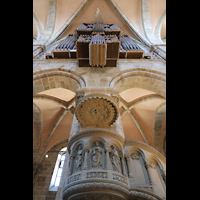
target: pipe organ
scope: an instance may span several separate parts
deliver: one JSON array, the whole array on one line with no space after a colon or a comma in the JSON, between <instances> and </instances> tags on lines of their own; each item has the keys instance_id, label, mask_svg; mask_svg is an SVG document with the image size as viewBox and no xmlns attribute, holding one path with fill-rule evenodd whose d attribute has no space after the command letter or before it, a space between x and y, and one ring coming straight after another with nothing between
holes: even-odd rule
<instances>
[{"instance_id":1,"label":"pipe organ","mask_svg":"<svg viewBox=\"0 0 200 200\"><path fill-rule=\"evenodd\" d=\"M76 29L75 34L70 34L65 38L52 50L51 55L46 56L46 58L74 58L78 59L79 63L79 67L116 67L118 59L139 59L144 57L144 52L135 42L132 38L127 35L122 35L122 32L119 27L115 24L104 24L103 20L100 13L99 8L97 10L93 24L83 23Z\"/></svg>"}]
</instances>

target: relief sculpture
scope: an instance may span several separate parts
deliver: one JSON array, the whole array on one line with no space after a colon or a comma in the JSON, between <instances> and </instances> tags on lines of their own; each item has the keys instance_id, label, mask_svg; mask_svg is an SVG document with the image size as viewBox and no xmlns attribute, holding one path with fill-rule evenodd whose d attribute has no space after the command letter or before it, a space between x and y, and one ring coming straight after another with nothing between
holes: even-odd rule
<instances>
[{"instance_id":1,"label":"relief sculpture","mask_svg":"<svg viewBox=\"0 0 200 200\"><path fill-rule=\"evenodd\" d=\"M78 148L77 153L75 157L75 163L74 168L75 166L75 171L81 170L81 168L83 161L83 150L82 145L79 145Z\"/></svg>"},{"instance_id":2,"label":"relief sculpture","mask_svg":"<svg viewBox=\"0 0 200 200\"><path fill-rule=\"evenodd\" d=\"M93 147L91 155L92 157L92 168L100 168L104 167L102 165L103 162L102 161L102 150L100 146L99 147L99 142L95 142L95 145L97 146Z\"/></svg>"},{"instance_id":3,"label":"relief sculpture","mask_svg":"<svg viewBox=\"0 0 200 200\"><path fill-rule=\"evenodd\" d=\"M119 155L114 146L111 146L111 151L109 153L111 161L113 168L114 172L115 171L121 172L121 164Z\"/></svg>"}]
</instances>

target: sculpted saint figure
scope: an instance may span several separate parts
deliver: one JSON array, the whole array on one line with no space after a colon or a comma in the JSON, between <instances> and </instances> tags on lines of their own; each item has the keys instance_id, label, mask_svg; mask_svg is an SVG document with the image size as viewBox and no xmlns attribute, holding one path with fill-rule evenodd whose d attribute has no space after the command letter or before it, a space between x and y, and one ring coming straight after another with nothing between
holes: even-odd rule
<instances>
[{"instance_id":1,"label":"sculpted saint figure","mask_svg":"<svg viewBox=\"0 0 200 200\"><path fill-rule=\"evenodd\" d=\"M118 153L113 145L111 147L111 151L109 153L111 161L113 168L114 172L115 171L121 172L121 166L120 159Z\"/></svg>"},{"instance_id":2,"label":"sculpted saint figure","mask_svg":"<svg viewBox=\"0 0 200 200\"><path fill-rule=\"evenodd\" d=\"M95 148L94 146L91 154L92 162L92 168L102 167L102 150L100 146L99 148L99 143L97 142L95 142L95 146L96 144Z\"/></svg>"},{"instance_id":3,"label":"sculpted saint figure","mask_svg":"<svg viewBox=\"0 0 200 200\"><path fill-rule=\"evenodd\" d=\"M83 154L83 150L81 145L79 146L78 147L77 154L75 158L75 169L76 171L81 170L81 167L83 159L82 154Z\"/></svg>"}]
</instances>

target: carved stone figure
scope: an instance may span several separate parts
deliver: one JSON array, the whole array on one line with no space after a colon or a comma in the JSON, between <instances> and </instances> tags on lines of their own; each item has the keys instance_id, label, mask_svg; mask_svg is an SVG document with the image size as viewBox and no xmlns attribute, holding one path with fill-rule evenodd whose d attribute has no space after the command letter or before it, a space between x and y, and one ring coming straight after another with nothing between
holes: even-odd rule
<instances>
[{"instance_id":1,"label":"carved stone figure","mask_svg":"<svg viewBox=\"0 0 200 200\"><path fill-rule=\"evenodd\" d=\"M95 146L96 144L95 148L94 146L91 154L92 162L92 168L96 168L101 167L102 169L102 151L101 147L100 147L98 142L95 142Z\"/></svg>"},{"instance_id":2,"label":"carved stone figure","mask_svg":"<svg viewBox=\"0 0 200 200\"><path fill-rule=\"evenodd\" d=\"M111 151L109 153L111 161L113 168L114 172L115 171L121 172L121 164L120 159L118 153L113 145L111 147Z\"/></svg>"},{"instance_id":3,"label":"carved stone figure","mask_svg":"<svg viewBox=\"0 0 200 200\"><path fill-rule=\"evenodd\" d=\"M81 168L83 161L83 149L81 145L79 145L78 148L77 153L75 159L75 171L81 170Z\"/></svg>"}]
</instances>

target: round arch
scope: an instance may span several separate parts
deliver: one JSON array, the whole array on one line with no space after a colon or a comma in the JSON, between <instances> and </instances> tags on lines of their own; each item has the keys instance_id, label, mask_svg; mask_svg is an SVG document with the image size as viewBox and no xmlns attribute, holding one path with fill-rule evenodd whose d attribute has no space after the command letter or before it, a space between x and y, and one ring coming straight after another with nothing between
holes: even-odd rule
<instances>
[{"instance_id":1,"label":"round arch","mask_svg":"<svg viewBox=\"0 0 200 200\"><path fill-rule=\"evenodd\" d=\"M86 84L84 78L76 73L69 70L59 68L55 68L53 69L44 70L38 71L33 73L33 95L35 95L40 92L50 89L55 88L63 88L68 89L74 92L76 92L76 89L82 88L86 86Z\"/></svg>"},{"instance_id":2,"label":"round arch","mask_svg":"<svg viewBox=\"0 0 200 200\"><path fill-rule=\"evenodd\" d=\"M160 95L165 98L166 98L166 77L165 73L160 72L153 70L151 70L135 68L136 69L122 71L120 74L118 74L112 78L109 84L110 87L117 89L119 89L119 93L127 89L136 87L152 91Z\"/></svg>"}]
</instances>

